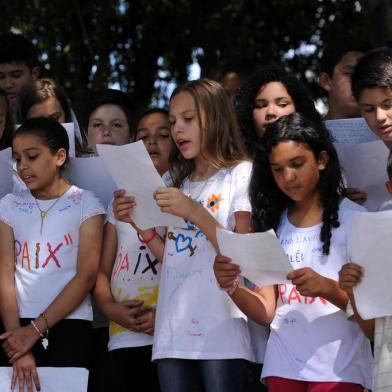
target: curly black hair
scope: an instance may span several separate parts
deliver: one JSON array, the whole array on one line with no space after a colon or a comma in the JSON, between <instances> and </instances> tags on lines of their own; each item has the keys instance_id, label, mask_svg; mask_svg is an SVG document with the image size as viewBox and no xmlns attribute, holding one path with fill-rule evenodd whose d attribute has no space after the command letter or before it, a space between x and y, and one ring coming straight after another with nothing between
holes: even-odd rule
<instances>
[{"instance_id":1,"label":"curly black hair","mask_svg":"<svg viewBox=\"0 0 392 392\"><path fill-rule=\"evenodd\" d=\"M302 82L292 74L285 70L282 66L275 64L270 64L260 68L253 73L245 83L236 95L235 108L237 118L249 156L254 157L255 153L255 144L259 141L259 136L255 128L253 117L253 110L255 107L255 99L262 87L271 82L280 82L284 85L293 101L296 111L303 114L309 119L318 125L322 123L320 114L316 110L314 103L309 93Z\"/></svg>"},{"instance_id":2,"label":"curly black hair","mask_svg":"<svg viewBox=\"0 0 392 392\"><path fill-rule=\"evenodd\" d=\"M295 113L288 116L283 116L275 122L267 126L266 131L256 147L257 152L255 156L253 170L250 185L250 195L252 207L252 226L255 231L265 231L271 229L277 230L283 211L289 207L293 202L290 198L279 189L275 181L270 167L269 158L272 149L281 142L292 141L306 145L314 154L316 159L322 151L326 151L329 157L328 163L325 169L320 172L319 191L322 204L324 208L322 219L323 223L320 234L320 239L323 243L323 253L329 255L332 228L339 227L338 213L340 201L344 193L339 160L330 136L323 126L318 126L299 113Z\"/></svg>"}]
</instances>

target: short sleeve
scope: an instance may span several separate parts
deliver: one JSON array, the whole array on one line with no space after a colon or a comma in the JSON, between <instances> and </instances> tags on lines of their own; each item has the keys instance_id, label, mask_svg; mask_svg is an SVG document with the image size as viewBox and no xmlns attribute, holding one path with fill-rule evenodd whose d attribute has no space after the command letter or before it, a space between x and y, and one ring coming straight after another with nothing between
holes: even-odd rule
<instances>
[{"instance_id":1,"label":"short sleeve","mask_svg":"<svg viewBox=\"0 0 392 392\"><path fill-rule=\"evenodd\" d=\"M92 193L88 191L84 190L83 191L83 206L81 219L81 223L93 216L100 215L105 215L105 210L104 208L96 196Z\"/></svg>"},{"instance_id":2,"label":"short sleeve","mask_svg":"<svg viewBox=\"0 0 392 392\"><path fill-rule=\"evenodd\" d=\"M13 212L12 204L14 195L12 194L7 194L7 195L3 197L0 201L0 221L1 221L12 227L13 227L12 220L12 210Z\"/></svg>"},{"instance_id":3,"label":"short sleeve","mask_svg":"<svg viewBox=\"0 0 392 392\"><path fill-rule=\"evenodd\" d=\"M112 199L109 204L106 211L106 222L110 223L110 224L114 225L116 224L116 220L114 216L113 207L113 203L114 199Z\"/></svg>"},{"instance_id":4,"label":"short sleeve","mask_svg":"<svg viewBox=\"0 0 392 392\"><path fill-rule=\"evenodd\" d=\"M251 212L251 205L249 195L249 186L252 170L252 162L244 161L237 165L233 170L232 182L231 186L234 192L231 202L229 216L231 216L236 212L242 211Z\"/></svg>"}]
</instances>

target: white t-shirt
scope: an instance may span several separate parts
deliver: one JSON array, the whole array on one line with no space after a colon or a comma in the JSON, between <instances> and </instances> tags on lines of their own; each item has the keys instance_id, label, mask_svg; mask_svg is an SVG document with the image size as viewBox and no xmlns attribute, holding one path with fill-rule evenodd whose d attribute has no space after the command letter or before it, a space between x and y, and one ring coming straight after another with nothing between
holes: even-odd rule
<instances>
[{"instance_id":1,"label":"white t-shirt","mask_svg":"<svg viewBox=\"0 0 392 392\"><path fill-rule=\"evenodd\" d=\"M153 351L153 359L168 358L199 359L219 359L242 358L250 360L254 359L246 316L237 307L226 292L219 288L213 270L213 265L216 254L214 249L202 231L195 227L191 222L187 222L187 228L169 228L166 241L159 293ZM252 166L251 162L243 162L231 169L222 169L206 181L198 182L185 181L182 187L183 192L202 204L226 229L234 230L235 222L234 212L251 210L248 194L248 187Z\"/></svg>"},{"instance_id":2,"label":"white t-shirt","mask_svg":"<svg viewBox=\"0 0 392 392\"><path fill-rule=\"evenodd\" d=\"M105 214L105 210L93 194L72 185L69 190L53 206L54 200L36 200L28 190L13 194L6 195L0 202L0 220L12 227L15 241L15 284L20 318L34 318L44 311L76 274L79 242L79 229L83 222L92 216ZM90 295L88 295L84 301L65 318L92 320L92 313ZM41 222L40 213L37 202L42 211L46 211L53 205L44 220L42 235L40 233Z\"/></svg>"},{"instance_id":3,"label":"white t-shirt","mask_svg":"<svg viewBox=\"0 0 392 392\"><path fill-rule=\"evenodd\" d=\"M118 302L128 300L143 300L145 306L156 306L158 298L159 281L161 268L161 264L153 255L147 246L139 241L137 233L130 224L124 223L116 220L113 213L112 204L111 202L107 211L107 224L115 225L117 233L117 249L116 258L113 266L111 278L111 289L114 299ZM109 329L109 351L116 349L130 347L135 347L149 345L153 344L153 337L146 334L130 331L110 320ZM164 235L164 231L160 230L159 234Z\"/></svg>"},{"instance_id":4,"label":"white t-shirt","mask_svg":"<svg viewBox=\"0 0 392 392\"><path fill-rule=\"evenodd\" d=\"M344 311L320 297L314 298L301 296L293 284L280 284L278 288L278 298L276 314L271 325L271 332L267 347L262 377L275 376L297 380L327 382L345 382L358 383L370 389L372 383L372 358L370 344L356 323L348 320ZM332 231L330 254L326 256L322 254L322 243L319 238L322 224L306 228L297 228L288 221L287 212L283 214L278 233L281 244L292 263L294 269L309 267L318 273L338 282L338 272L347 261L347 236L355 211L363 211L363 208L345 198L340 204L339 213L340 226Z\"/></svg>"},{"instance_id":5,"label":"white t-shirt","mask_svg":"<svg viewBox=\"0 0 392 392\"><path fill-rule=\"evenodd\" d=\"M388 392L392 390L392 316L386 316L388 317L378 318L375 321L374 357L375 366L374 371L374 385L373 392Z\"/></svg>"}]
</instances>

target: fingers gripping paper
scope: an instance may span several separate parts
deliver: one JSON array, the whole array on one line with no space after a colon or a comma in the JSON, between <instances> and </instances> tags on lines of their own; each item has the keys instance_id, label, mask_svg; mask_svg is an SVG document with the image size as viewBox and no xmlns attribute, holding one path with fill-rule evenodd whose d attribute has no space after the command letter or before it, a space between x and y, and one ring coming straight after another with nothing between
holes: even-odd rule
<instances>
[{"instance_id":1,"label":"fingers gripping paper","mask_svg":"<svg viewBox=\"0 0 392 392\"><path fill-rule=\"evenodd\" d=\"M119 189L125 189L128 194L134 196L137 204L133 212L132 218L137 226L143 230L161 226L181 227L185 226L185 221L176 216L161 212L154 199L153 194L158 187L165 187L164 182L155 168L151 159L146 150L142 141L121 146L101 145L97 145L98 152Z\"/></svg>"},{"instance_id":2,"label":"fingers gripping paper","mask_svg":"<svg viewBox=\"0 0 392 392\"><path fill-rule=\"evenodd\" d=\"M233 262L239 264L241 268L241 275L260 287L266 286L272 284L287 283L286 276L293 268L278 240L273 230L261 233L240 234L217 228L217 238L218 244L221 254L231 258Z\"/></svg>"}]
</instances>

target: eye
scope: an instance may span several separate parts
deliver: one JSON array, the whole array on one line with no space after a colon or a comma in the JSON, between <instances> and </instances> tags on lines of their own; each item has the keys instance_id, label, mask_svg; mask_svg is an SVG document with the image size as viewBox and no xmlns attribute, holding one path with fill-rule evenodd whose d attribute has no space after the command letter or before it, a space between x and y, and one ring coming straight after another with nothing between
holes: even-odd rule
<instances>
[{"instance_id":1,"label":"eye","mask_svg":"<svg viewBox=\"0 0 392 392\"><path fill-rule=\"evenodd\" d=\"M184 117L184 121L188 123L192 121L193 119L193 117Z\"/></svg>"},{"instance_id":2,"label":"eye","mask_svg":"<svg viewBox=\"0 0 392 392\"><path fill-rule=\"evenodd\" d=\"M29 157L28 155L28 160L33 161L39 156L37 155L30 155Z\"/></svg>"},{"instance_id":3,"label":"eye","mask_svg":"<svg viewBox=\"0 0 392 392\"><path fill-rule=\"evenodd\" d=\"M98 128L103 124L100 122L93 122L92 125L93 128Z\"/></svg>"},{"instance_id":4,"label":"eye","mask_svg":"<svg viewBox=\"0 0 392 392\"><path fill-rule=\"evenodd\" d=\"M366 113L370 113L374 111L374 108L370 106L363 106L362 109L362 111Z\"/></svg>"},{"instance_id":5,"label":"eye","mask_svg":"<svg viewBox=\"0 0 392 392\"><path fill-rule=\"evenodd\" d=\"M122 128L123 126L123 124L118 122L117 122L113 124L115 128Z\"/></svg>"},{"instance_id":6,"label":"eye","mask_svg":"<svg viewBox=\"0 0 392 392\"><path fill-rule=\"evenodd\" d=\"M23 73L20 71L14 71L16 72L12 72L11 75L13 78L19 78L21 77Z\"/></svg>"},{"instance_id":7,"label":"eye","mask_svg":"<svg viewBox=\"0 0 392 392\"><path fill-rule=\"evenodd\" d=\"M278 166L271 166L271 171L276 174L280 173L282 170L282 168Z\"/></svg>"},{"instance_id":8,"label":"eye","mask_svg":"<svg viewBox=\"0 0 392 392\"><path fill-rule=\"evenodd\" d=\"M292 168L298 169L303 166L303 165L302 161L301 163L294 163L292 164Z\"/></svg>"},{"instance_id":9,"label":"eye","mask_svg":"<svg viewBox=\"0 0 392 392\"><path fill-rule=\"evenodd\" d=\"M390 101L383 103L382 107L384 110L388 110L392 108L392 102L388 102Z\"/></svg>"},{"instance_id":10,"label":"eye","mask_svg":"<svg viewBox=\"0 0 392 392\"><path fill-rule=\"evenodd\" d=\"M261 109L267 106L267 103L262 101L256 101L254 107L254 108L259 109Z\"/></svg>"},{"instance_id":11,"label":"eye","mask_svg":"<svg viewBox=\"0 0 392 392\"><path fill-rule=\"evenodd\" d=\"M147 139L147 135L137 135L136 138L137 142L139 140L143 140Z\"/></svg>"}]
</instances>

